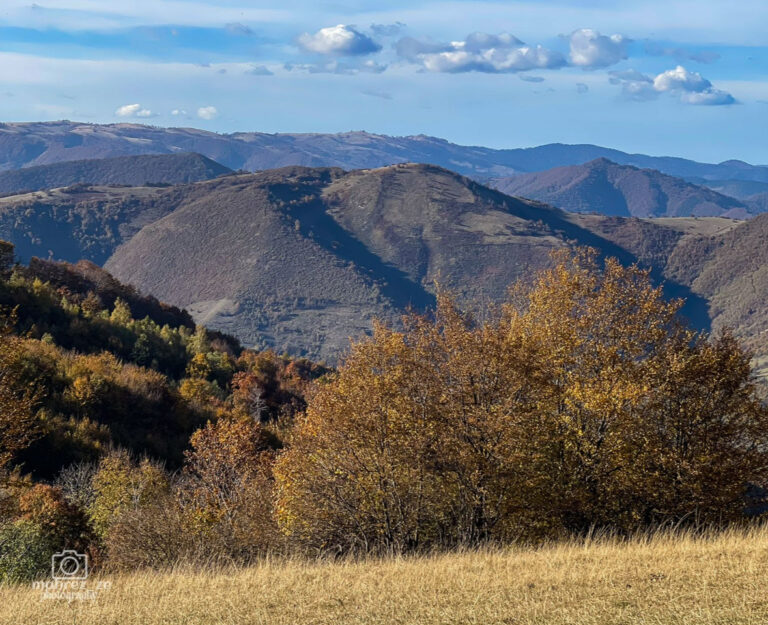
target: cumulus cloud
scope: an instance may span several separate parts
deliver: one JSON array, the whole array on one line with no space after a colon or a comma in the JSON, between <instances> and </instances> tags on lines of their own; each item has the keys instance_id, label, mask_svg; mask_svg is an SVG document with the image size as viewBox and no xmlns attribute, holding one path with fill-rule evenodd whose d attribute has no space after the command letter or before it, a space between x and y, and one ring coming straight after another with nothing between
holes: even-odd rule
<instances>
[{"instance_id":1,"label":"cumulus cloud","mask_svg":"<svg viewBox=\"0 0 768 625\"><path fill-rule=\"evenodd\" d=\"M171 115L174 116L185 116L187 115L187 111L183 109L175 109L171 111Z\"/></svg>"},{"instance_id":2,"label":"cumulus cloud","mask_svg":"<svg viewBox=\"0 0 768 625\"><path fill-rule=\"evenodd\" d=\"M570 58L571 64L587 69L602 68L613 65L627 58L627 47L631 40L619 34L609 36L603 35L592 29L585 28L574 31L569 37L570 49Z\"/></svg>"},{"instance_id":3,"label":"cumulus cloud","mask_svg":"<svg viewBox=\"0 0 768 625\"><path fill-rule=\"evenodd\" d=\"M142 107L140 104L136 103L122 106L115 111L115 115L119 117L128 117L145 118L152 117L153 115L152 111Z\"/></svg>"},{"instance_id":4,"label":"cumulus cloud","mask_svg":"<svg viewBox=\"0 0 768 625\"><path fill-rule=\"evenodd\" d=\"M652 77L633 70L622 72L612 72L610 81L614 84L621 85L624 95L635 100L648 100L656 98L660 94L669 93L678 97L681 102L696 105L707 105L711 106L735 104L736 100L730 93L714 88L711 82L696 72L692 72L681 65Z\"/></svg>"},{"instance_id":5,"label":"cumulus cloud","mask_svg":"<svg viewBox=\"0 0 768 625\"><path fill-rule=\"evenodd\" d=\"M735 98L730 93L720 90L711 88L701 92L690 92L682 93L680 97L682 101L689 104L698 105L717 106L735 104L736 102Z\"/></svg>"},{"instance_id":6,"label":"cumulus cloud","mask_svg":"<svg viewBox=\"0 0 768 625\"><path fill-rule=\"evenodd\" d=\"M476 71L490 73L510 73L527 71L535 69L557 69L567 64L562 54L540 46L529 46L508 32L497 35L482 33L474 33L467 36L465 40L445 44L428 41L422 41L409 37L401 39L396 46L396 51L400 57L422 66L426 71L455 73Z\"/></svg>"},{"instance_id":7,"label":"cumulus cloud","mask_svg":"<svg viewBox=\"0 0 768 625\"><path fill-rule=\"evenodd\" d=\"M340 24L336 26L321 29L314 34L304 33L297 39L300 45L305 51L326 55L349 56L359 56L374 53L382 50L381 45L368 36L358 31L352 26Z\"/></svg>"},{"instance_id":8,"label":"cumulus cloud","mask_svg":"<svg viewBox=\"0 0 768 625\"><path fill-rule=\"evenodd\" d=\"M197 116L202 119L207 120L212 120L218 116L218 110L213 106L204 106L197 109Z\"/></svg>"}]
</instances>

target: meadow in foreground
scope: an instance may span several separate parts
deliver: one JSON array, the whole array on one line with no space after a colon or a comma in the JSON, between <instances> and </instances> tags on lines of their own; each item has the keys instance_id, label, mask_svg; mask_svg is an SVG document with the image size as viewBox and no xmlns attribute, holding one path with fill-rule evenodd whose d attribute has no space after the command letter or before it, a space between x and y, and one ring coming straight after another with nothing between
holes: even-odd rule
<instances>
[{"instance_id":1,"label":"meadow in foreground","mask_svg":"<svg viewBox=\"0 0 768 625\"><path fill-rule=\"evenodd\" d=\"M754 624L768 622L768 598L766 591L768 556L768 528L699 535L671 533L625 541L610 539L550 544L536 549L520 547L419 557L328 562L266 561L250 568L217 570L180 568L165 572L151 571L102 577L112 581L112 588L92 602L41 601L41 593L25 585L0 588L0 623L54 625L297 624L515 624L580 625L655 624Z\"/></svg>"}]
</instances>

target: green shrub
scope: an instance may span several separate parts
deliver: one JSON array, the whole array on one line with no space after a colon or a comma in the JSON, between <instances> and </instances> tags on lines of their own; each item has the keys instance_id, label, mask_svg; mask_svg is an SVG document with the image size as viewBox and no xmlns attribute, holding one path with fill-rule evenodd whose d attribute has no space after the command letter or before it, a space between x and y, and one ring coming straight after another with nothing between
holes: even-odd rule
<instances>
[{"instance_id":1,"label":"green shrub","mask_svg":"<svg viewBox=\"0 0 768 625\"><path fill-rule=\"evenodd\" d=\"M26 520L19 520L12 523L8 523L0 526L0 582L7 583L16 583L31 580L43 575L50 570L51 556L56 550L43 530L33 522Z\"/></svg>"}]
</instances>

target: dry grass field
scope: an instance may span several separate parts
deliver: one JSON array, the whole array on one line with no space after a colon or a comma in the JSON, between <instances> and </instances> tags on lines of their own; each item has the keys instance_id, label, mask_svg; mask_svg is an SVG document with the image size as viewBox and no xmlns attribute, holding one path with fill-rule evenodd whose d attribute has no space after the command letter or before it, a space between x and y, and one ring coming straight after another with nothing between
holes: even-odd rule
<instances>
[{"instance_id":1,"label":"dry grass field","mask_svg":"<svg viewBox=\"0 0 768 625\"><path fill-rule=\"evenodd\" d=\"M768 623L768 528L699 537L665 535L625 542L610 539L552 545L536 549L521 548L412 558L372 560L360 562L268 562L246 569L203 571L187 569L110 576L112 587L93 601L74 602L41 600L41 592L26 586L0 588L0 622L17 625L48 625L313 624L415 624L549 625L692 624L753 625Z\"/></svg>"}]
</instances>

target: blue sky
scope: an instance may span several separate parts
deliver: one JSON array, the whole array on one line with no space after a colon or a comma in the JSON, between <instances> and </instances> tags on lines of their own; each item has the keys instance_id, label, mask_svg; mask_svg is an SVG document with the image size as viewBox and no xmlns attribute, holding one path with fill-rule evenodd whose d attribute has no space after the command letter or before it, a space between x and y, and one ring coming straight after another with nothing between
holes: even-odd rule
<instances>
[{"instance_id":1,"label":"blue sky","mask_svg":"<svg viewBox=\"0 0 768 625\"><path fill-rule=\"evenodd\" d=\"M733 158L768 164L768 3L764 0L646 0L642 2L595 0L466 1L381 1L265 0L39 0L38 4L17 0L3 0L0 12L0 120L9 121L69 119L103 123L132 122L168 126L193 126L216 131L325 132L360 130L399 135L427 133L460 143L515 148L551 142L594 143L634 152L677 155L710 162Z\"/></svg>"}]
</instances>

